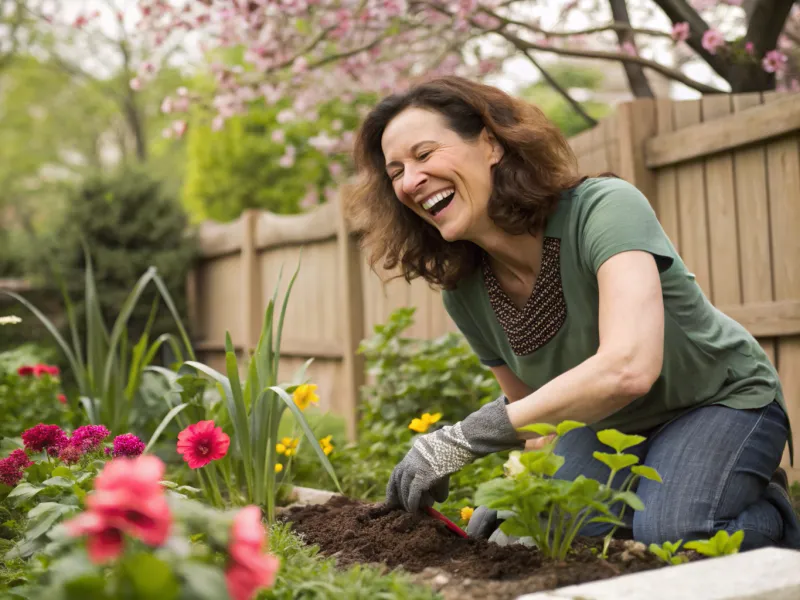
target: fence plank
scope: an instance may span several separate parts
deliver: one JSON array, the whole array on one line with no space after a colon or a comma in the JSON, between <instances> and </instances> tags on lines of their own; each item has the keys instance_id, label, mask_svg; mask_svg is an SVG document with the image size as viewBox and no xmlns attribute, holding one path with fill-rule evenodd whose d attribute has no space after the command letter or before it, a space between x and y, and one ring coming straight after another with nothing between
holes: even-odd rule
<instances>
[{"instance_id":1,"label":"fence plank","mask_svg":"<svg viewBox=\"0 0 800 600\"><path fill-rule=\"evenodd\" d=\"M736 197L733 169L733 159L731 153L720 153L705 160L705 178L709 220L709 230L711 287L715 304L735 304L741 302L741 294L738 235L737 230ZM729 115L732 109L730 96L725 94L703 97L702 103L703 117L704 121L711 121Z\"/></svg>"},{"instance_id":2,"label":"fence plank","mask_svg":"<svg viewBox=\"0 0 800 600\"><path fill-rule=\"evenodd\" d=\"M776 96L774 102L754 109L742 115L720 119L698 125L684 132L676 133L655 137L648 142L646 148L646 166L653 168L690 160L754 143L763 141L800 129L800 93L787 96Z\"/></svg>"},{"instance_id":3,"label":"fence plank","mask_svg":"<svg viewBox=\"0 0 800 600\"><path fill-rule=\"evenodd\" d=\"M681 247L680 240L679 200L677 194L677 177L675 167L667 166L656 171L655 182L655 210L665 232L679 252ZM667 99L657 99L656 104L656 123L658 134L663 134L674 130L672 101Z\"/></svg>"},{"instance_id":4,"label":"fence plank","mask_svg":"<svg viewBox=\"0 0 800 600\"><path fill-rule=\"evenodd\" d=\"M800 227L800 202L797 195L800 190L800 135L796 134L770 143L766 147L772 235L772 251L775 300L800 299L800 272L795 261L800 254L800 237L797 232ZM800 336L780 338L777 349L779 373L788 408L790 421L794 427L794 446L800 448ZM765 97L765 101L783 105L782 97Z\"/></svg>"},{"instance_id":5,"label":"fence plank","mask_svg":"<svg viewBox=\"0 0 800 600\"><path fill-rule=\"evenodd\" d=\"M747 303L767 302L773 300L772 262L770 244L769 199L767 191L765 153L763 146L735 150L733 154L737 204L741 269L742 302ZM733 99L734 111L739 114L761 104L761 95L757 93L735 95ZM774 340L761 338L759 341L772 362L777 366Z\"/></svg>"},{"instance_id":6,"label":"fence plank","mask_svg":"<svg viewBox=\"0 0 800 600\"><path fill-rule=\"evenodd\" d=\"M677 178L679 217L681 236L681 255L690 270L695 274L697 283L713 303L713 298L708 250L708 232L703 161L696 161L692 163L682 164L676 168ZM700 101L684 101L674 104L674 127L681 129L701 121Z\"/></svg>"}]
</instances>

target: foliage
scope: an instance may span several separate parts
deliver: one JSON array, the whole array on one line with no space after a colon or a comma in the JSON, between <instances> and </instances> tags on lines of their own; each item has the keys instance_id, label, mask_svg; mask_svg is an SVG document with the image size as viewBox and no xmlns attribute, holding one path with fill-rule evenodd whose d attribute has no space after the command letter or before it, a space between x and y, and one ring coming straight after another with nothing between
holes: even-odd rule
<instances>
[{"instance_id":1,"label":"foliage","mask_svg":"<svg viewBox=\"0 0 800 600\"><path fill-rule=\"evenodd\" d=\"M360 600L370 598L382 598L388 600L431 600L440 597L426 587L413 584L408 575L401 572L384 573L381 569L368 566L356 565L345 569L336 567L335 559L322 557L317 546L306 545L292 532L289 524L277 523L270 528L270 550L281 558L282 566L274 587L262 593L259 600L293 600L299 597L310 600L325 600L335 598L339 600Z\"/></svg>"},{"instance_id":2,"label":"foliage","mask_svg":"<svg viewBox=\"0 0 800 600\"><path fill-rule=\"evenodd\" d=\"M731 536L725 530L720 530L711 538L707 540L696 540L685 543L684 548L690 550L694 550L699 553L711 557L715 557L738 553L739 549L744 538L744 530L735 531Z\"/></svg>"},{"instance_id":3,"label":"foliage","mask_svg":"<svg viewBox=\"0 0 800 600\"><path fill-rule=\"evenodd\" d=\"M32 372L33 367L27 367L32 370L23 376L16 370L5 370L0 363L0 403L2 407L3 417L0 423L0 437L15 437L21 431L32 427L38 423L66 423L72 421L72 413L62 393L59 376L46 372ZM23 365L21 372L26 373L26 369Z\"/></svg>"},{"instance_id":4,"label":"foliage","mask_svg":"<svg viewBox=\"0 0 800 600\"><path fill-rule=\"evenodd\" d=\"M73 304L66 286L61 282L72 343L67 342L54 325L42 312L20 295L12 292L3 292L21 303L47 327L66 357L78 388L81 403L91 423L108 425L114 433L125 432L131 423L131 416L138 399L144 368L152 362L163 344L167 342L177 357L182 357L184 352L190 357L195 357L191 345L171 297L163 281L154 268L148 269L139 279L122 304L110 332L101 311L98 291L91 258L85 247L84 303L86 318L85 338L81 338ZM155 312L153 309L143 332L134 346L130 344L127 326L132 313L143 292L151 282L155 285L180 331L183 348L172 334L164 333L150 343L150 330Z\"/></svg>"},{"instance_id":5,"label":"foliage","mask_svg":"<svg viewBox=\"0 0 800 600\"><path fill-rule=\"evenodd\" d=\"M590 124L571 107L564 97L545 81L541 80L536 83L520 90L519 95L534 104L543 111L548 118L555 123L566 136L570 137L590 128ZM603 78L603 73L599 71L575 67L567 65L563 65L550 68L550 75L561 87L570 92L576 89L594 91L601 85ZM596 121L610 114L611 107L605 103L588 100L581 103L583 110Z\"/></svg>"},{"instance_id":6,"label":"foliage","mask_svg":"<svg viewBox=\"0 0 800 600\"><path fill-rule=\"evenodd\" d=\"M84 250L87 245L96 275L97 303L104 320L108 322L119 313L132 287L148 268L155 268L174 299L179 314L185 315L185 281L196 252L196 241L189 231L187 216L175 199L167 195L162 184L143 169L129 168L105 174L94 174L70 191L68 207L52 234L41 240L38 275L48 279L54 267L64 279L69 292L75 294L80 290L88 259ZM151 306L160 296L156 289L148 288L142 294L141 301L135 306L128 325L131 335L137 337L142 334L150 317ZM158 312L152 325L153 331L160 333L178 333L179 329L170 314ZM74 305L79 332L85 335L86 298Z\"/></svg>"},{"instance_id":7,"label":"foliage","mask_svg":"<svg viewBox=\"0 0 800 600\"><path fill-rule=\"evenodd\" d=\"M677 565L685 562L689 559L683 554L677 554L683 542L682 538L676 542L672 542L666 541L660 546L654 543L651 543L648 550L662 560L664 562L671 565Z\"/></svg>"},{"instance_id":8,"label":"foliage","mask_svg":"<svg viewBox=\"0 0 800 600\"><path fill-rule=\"evenodd\" d=\"M329 156L320 143L324 143L326 134L337 135L337 131L355 129L358 119L358 102L348 104L336 99L320 105L318 119L284 123L284 115L291 114L291 103L286 101L267 107L259 102L245 115L229 118L221 130L215 131L198 116L194 118L188 134L188 159L182 201L194 220L211 219L218 221L235 220L245 209L260 209L279 214L298 213L324 202L337 182L334 173L344 171L348 162L346 157Z\"/></svg>"},{"instance_id":9,"label":"foliage","mask_svg":"<svg viewBox=\"0 0 800 600\"><path fill-rule=\"evenodd\" d=\"M336 476L322 446L310 428L297 401L298 393L309 393L304 377L309 361L297 372L292 383L279 384L277 375L283 324L289 296L300 267L299 263L287 287L277 325L274 321L280 277L273 296L267 306L259 341L246 369L244 383L240 378L240 369L230 334L226 331L225 358L227 376L202 363L193 360L184 362L179 373L207 376L220 390L221 403L205 405L203 399L204 386L193 377L177 377L167 369L152 368L165 376L184 402L173 406L169 414L178 414L178 424L187 423L188 416L178 413L185 407L194 406L205 412L205 418L233 431L231 450L223 458L197 469L207 499L215 505L221 505L223 500L219 485L219 472L223 479L228 500L235 504L243 502L265 506L269 523L274 522L276 498L279 481L276 470L278 459L279 430L284 410L289 409L324 469L339 488ZM174 393L167 396L170 403Z\"/></svg>"},{"instance_id":10,"label":"foliage","mask_svg":"<svg viewBox=\"0 0 800 600\"><path fill-rule=\"evenodd\" d=\"M474 503L509 512L511 516L501 524L502 531L508 535L530 538L545 556L565 560L581 527L596 522L610 523L617 526L623 524L622 517L626 507L642 511L644 507L639 497L630 489L639 477L660 481L659 474L647 466L635 466L639 459L635 455L623 453L625 449L640 443L646 438L622 434L615 430L602 430L596 435L603 444L613 448L615 453L594 452L594 457L609 467L610 471L606 484L580 476L573 481L552 478L565 462L565 458L552 452L559 439L569 431L585 425L574 421L565 421L556 426L545 424L535 424L520 429L554 437L540 449L524 453L513 451L506 466L507 476L479 485ZM617 472L631 466L631 473L619 489L611 487ZM614 506L623 506L618 516L613 513ZM609 533L603 552L604 557L611 537Z\"/></svg>"}]
</instances>

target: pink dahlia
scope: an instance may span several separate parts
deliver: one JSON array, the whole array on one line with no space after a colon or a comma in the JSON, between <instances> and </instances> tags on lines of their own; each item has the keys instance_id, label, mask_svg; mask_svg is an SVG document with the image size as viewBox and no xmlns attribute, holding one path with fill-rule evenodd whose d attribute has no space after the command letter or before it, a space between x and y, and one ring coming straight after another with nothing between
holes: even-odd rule
<instances>
[{"instance_id":1,"label":"pink dahlia","mask_svg":"<svg viewBox=\"0 0 800 600\"><path fill-rule=\"evenodd\" d=\"M68 443L68 439L65 433L59 426L51 424L47 425L41 423L23 432L21 435L25 448L33 452L47 451L52 456L57 455L60 450Z\"/></svg>"},{"instance_id":2,"label":"pink dahlia","mask_svg":"<svg viewBox=\"0 0 800 600\"><path fill-rule=\"evenodd\" d=\"M115 437L113 443L113 449L108 453L115 457L130 457L132 458L141 455L144 451L145 445L138 437L131 433L127 433Z\"/></svg>"},{"instance_id":3,"label":"pink dahlia","mask_svg":"<svg viewBox=\"0 0 800 600\"><path fill-rule=\"evenodd\" d=\"M74 431L69 441L69 444L80 448L86 452L97 449L105 439L110 435L110 431L104 425L88 425L80 427Z\"/></svg>"},{"instance_id":4,"label":"pink dahlia","mask_svg":"<svg viewBox=\"0 0 800 600\"><path fill-rule=\"evenodd\" d=\"M261 521L261 511L259 507L251 505L242 509L235 515L228 548L231 561L225 575L229 593L233 600L249 600L255 597L259 589L271 587L274 583L279 566L279 559L273 555L264 552L267 540L266 533Z\"/></svg>"},{"instance_id":5,"label":"pink dahlia","mask_svg":"<svg viewBox=\"0 0 800 600\"><path fill-rule=\"evenodd\" d=\"M219 427L215 427L214 421L208 419L189 426L178 434L177 452L183 456L189 467L193 469L203 467L212 461L223 458L226 454L230 444L230 437Z\"/></svg>"}]
</instances>

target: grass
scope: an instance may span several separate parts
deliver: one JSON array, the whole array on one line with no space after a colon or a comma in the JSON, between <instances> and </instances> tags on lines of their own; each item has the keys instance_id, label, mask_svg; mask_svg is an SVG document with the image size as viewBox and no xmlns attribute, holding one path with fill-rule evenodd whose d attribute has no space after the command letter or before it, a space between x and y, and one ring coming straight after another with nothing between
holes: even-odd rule
<instances>
[{"instance_id":1,"label":"grass","mask_svg":"<svg viewBox=\"0 0 800 600\"><path fill-rule=\"evenodd\" d=\"M793 482L790 487L790 495L793 501L794 508L800 518L800 482Z\"/></svg>"},{"instance_id":2,"label":"grass","mask_svg":"<svg viewBox=\"0 0 800 600\"><path fill-rule=\"evenodd\" d=\"M271 551L282 560L275 587L258 595L259 600L331 599L342 600L433 600L442 598L428 588L412 583L406 574L360 565L340 570L335 569L335 559L320 556L318 546L306 546L297 535L290 531L289 525L279 523L271 527L269 542Z\"/></svg>"}]
</instances>

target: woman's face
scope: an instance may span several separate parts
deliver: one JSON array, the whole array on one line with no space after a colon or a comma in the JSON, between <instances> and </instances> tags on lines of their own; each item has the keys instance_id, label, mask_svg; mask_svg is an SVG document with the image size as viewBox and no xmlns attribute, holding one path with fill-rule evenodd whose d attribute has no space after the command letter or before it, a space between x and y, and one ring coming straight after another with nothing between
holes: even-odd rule
<instances>
[{"instance_id":1,"label":"woman's face","mask_svg":"<svg viewBox=\"0 0 800 600\"><path fill-rule=\"evenodd\" d=\"M387 126L382 137L382 147L386 164L386 170L398 199L428 222L436 227L446 241L465 240L475 241L484 229L492 226L487 213L487 206L492 186L491 168L502 158L502 147L484 130L475 141L466 141L448 127L443 116L434 111L411 107L397 115Z\"/></svg>"}]
</instances>

